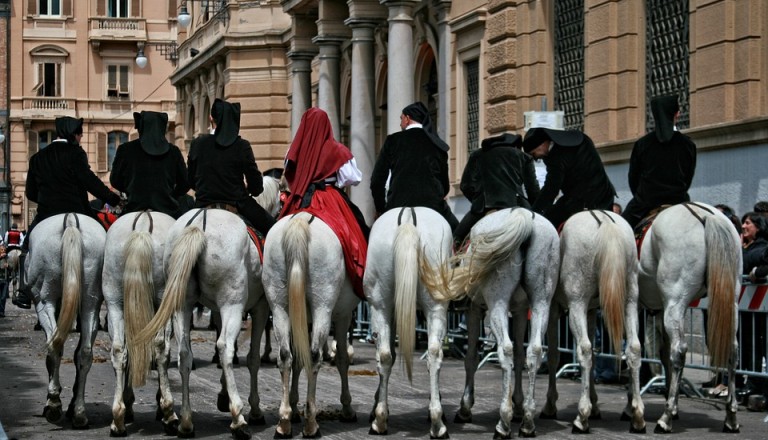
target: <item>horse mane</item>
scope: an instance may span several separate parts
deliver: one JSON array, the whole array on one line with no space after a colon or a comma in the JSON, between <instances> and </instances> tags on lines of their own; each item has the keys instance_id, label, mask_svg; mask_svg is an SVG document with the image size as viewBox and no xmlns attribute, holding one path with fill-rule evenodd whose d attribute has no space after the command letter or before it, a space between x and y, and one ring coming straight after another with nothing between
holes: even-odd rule
<instances>
[{"instance_id":1,"label":"horse mane","mask_svg":"<svg viewBox=\"0 0 768 440\"><path fill-rule=\"evenodd\" d=\"M265 209L268 213L274 217L276 217L279 212L280 204L279 193L280 195L280 181L270 176L263 176L263 192L254 198L260 206Z\"/></svg>"}]
</instances>

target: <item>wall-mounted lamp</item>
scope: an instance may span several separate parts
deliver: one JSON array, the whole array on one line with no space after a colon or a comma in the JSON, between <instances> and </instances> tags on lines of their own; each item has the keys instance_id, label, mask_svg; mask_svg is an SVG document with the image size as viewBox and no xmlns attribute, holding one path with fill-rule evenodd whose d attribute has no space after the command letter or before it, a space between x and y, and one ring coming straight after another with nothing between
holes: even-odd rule
<instances>
[{"instance_id":1,"label":"wall-mounted lamp","mask_svg":"<svg viewBox=\"0 0 768 440\"><path fill-rule=\"evenodd\" d=\"M141 42L137 43L138 52L135 61L138 67L143 69L147 65L148 61L148 60L144 53L145 43Z\"/></svg>"},{"instance_id":2,"label":"wall-mounted lamp","mask_svg":"<svg viewBox=\"0 0 768 440\"><path fill-rule=\"evenodd\" d=\"M206 11L209 7L210 0L183 0L177 19L178 24L185 29L191 24L192 18L187 7L187 1L197 1L201 2L201 8ZM213 10L213 16L210 18L216 18L221 22L226 23L229 17L227 5L228 5L228 0L215 0Z\"/></svg>"}]
</instances>

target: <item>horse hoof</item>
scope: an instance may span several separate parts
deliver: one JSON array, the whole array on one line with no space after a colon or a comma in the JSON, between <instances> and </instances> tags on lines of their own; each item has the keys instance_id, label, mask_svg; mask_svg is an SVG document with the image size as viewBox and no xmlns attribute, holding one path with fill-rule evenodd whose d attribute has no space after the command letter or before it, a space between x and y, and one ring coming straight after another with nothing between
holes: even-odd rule
<instances>
[{"instance_id":1,"label":"horse hoof","mask_svg":"<svg viewBox=\"0 0 768 440\"><path fill-rule=\"evenodd\" d=\"M323 437L322 436L320 431L319 429L314 433L309 435L304 433L302 435L303 438L315 439Z\"/></svg>"},{"instance_id":2,"label":"horse hoof","mask_svg":"<svg viewBox=\"0 0 768 440\"><path fill-rule=\"evenodd\" d=\"M494 440L505 439L511 439L513 435L509 434L504 434L497 430L495 430L494 436Z\"/></svg>"},{"instance_id":3,"label":"horse hoof","mask_svg":"<svg viewBox=\"0 0 768 440\"><path fill-rule=\"evenodd\" d=\"M195 433L194 428L192 431L186 432L179 431L177 435L178 438L193 438L195 437Z\"/></svg>"},{"instance_id":4,"label":"horse hoof","mask_svg":"<svg viewBox=\"0 0 768 440\"><path fill-rule=\"evenodd\" d=\"M290 432L283 434L276 431L273 438L276 439L288 439L292 438L292 433Z\"/></svg>"},{"instance_id":5,"label":"horse hoof","mask_svg":"<svg viewBox=\"0 0 768 440\"><path fill-rule=\"evenodd\" d=\"M471 413L467 416L462 415L461 412L457 412L454 418L453 422L457 424L465 424L472 423L472 415Z\"/></svg>"},{"instance_id":6,"label":"horse hoof","mask_svg":"<svg viewBox=\"0 0 768 440\"><path fill-rule=\"evenodd\" d=\"M625 413L623 412L622 412L620 417L620 421L631 421L631 417Z\"/></svg>"},{"instance_id":7,"label":"horse hoof","mask_svg":"<svg viewBox=\"0 0 768 440\"><path fill-rule=\"evenodd\" d=\"M434 436L430 435L430 439L446 439L450 438L449 433L446 431L445 433L439 436Z\"/></svg>"},{"instance_id":8,"label":"horse hoof","mask_svg":"<svg viewBox=\"0 0 768 440\"><path fill-rule=\"evenodd\" d=\"M220 393L219 395L218 393L217 404L217 409L221 412L229 412L229 401L228 394L226 393Z\"/></svg>"},{"instance_id":9,"label":"horse hoof","mask_svg":"<svg viewBox=\"0 0 768 440\"><path fill-rule=\"evenodd\" d=\"M163 426L165 434L171 436L175 436L179 434L178 429L180 422L178 419L171 421L167 423L163 423Z\"/></svg>"},{"instance_id":10,"label":"horse hoof","mask_svg":"<svg viewBox=\"0 0 768 440\"><path fill-rule=\"evenodd\" d=\"M54 407L46 406L43 411L43 415L49 423L55 423L60 420L62 416L62 412L60 407Z\"/></svg>"},{"instance_id":11,"label":"horse hoof","mask_svg":"<svg viewBox=\"0 0 768 440\"><path fill-rule=\"evenodd\" d=\"M518 433L518 436L522 438L535 438L536 436L536 431L527 432L525 431L521 428Z\"/></svg>"},{"instance_id":12,"label":"horse hoof","mask_svg":"<svg viewBox=\"0 0 768 440\"><path fill-rule=\"evenodd\" d=\"M630 426L630 433L639 434L646 434L646 427L644 426L641 428L634 428L634 426Z\"/></svg>"},{"instance_id":13,"label":"horse hoof","mask_svg":"<svg viewBox=\"0 0 768 440\"><path fill-rule=\"evenodd\" d=\"M342 414L340 417L340 422L345 423L356 423L358 422L358 418L356 413L351 414L353 415L347 415L349 416Z\"/></svg>"},{"instance_id":14,"label":"horse hoof","mask_svg":"<svg viewBox=\"0 0 768 440\"><path fill-rule=\"evenodd\" d=\"M740 428L738 425L734 428L730 427L726 424L724 424L722 431L724 433L740 433Z\"/></svg>"},{"instance_id":15,"label":"horse hoof","mask_svg":"<svg viewBox=\"0 0 768 440\"><path fill-rule=\"evenodd\" d=\"M127 437L128 433L127 434L127 430L119 431L113 430L115 429L110 429L110 437Z\"/></svg>"},{"instance_id":16,"label":"horse hoof","mask_svg":"<svg viewBox=\"0 0 768 440\"><path fill-rule=\"evenodd\" d=\"M589 434L590 432L589 426L585 429L580 428L575 425L572 428L572 434Z\"/></svg>"},{"instance_id":17,"label":"horse hoof","mask_svg":"<svg viewBox=\"0 0 768 440\"><path fill-rule=\"evenodd\" d=\"M252 426L262 426L266 425L266 421L264 416L262 415L258 416L254 416L250 415L248 420L248 424Z\"/></svg>"},{"instance_id":18,"label":"horse hoof","mask_svg":"<svg viewBox=\"0 0 768 440\"><path fill-rule=\"evenodd\" d=\"M668 434L672 432L672 430L670 429L665 429L659 424L658 423L654 429L654 433L657 434Z\"/></svg>"},{"instance_id":19,"label":"horse hoof","mask_svg":"<svg viewBox=\"0 0 768 440\"><path fill-rule=\"evenodd\" d=\"M374 429L375 428L370 428L368 433L369 435L380 436L387 435L389 431L385 430L383 432L379 432Z\"/></svg>"},{"instance_id":20,"label":"horse hoof","mask_svg":"<svg viewBox=\"0 0 768 440\"><path fill-rule=\"evenodd\" d=\"M245 426L242 426L235 429L231 430L232 436L235 440L249 440L253 437L252 436L250 432Z\"/></svg>"},{"instance_id":21,"label":"horse hoof","mask_svg":"<svg viewBox=\"0 0 768 440\"><path fill-rule=\"evenodd\" d=\"M540 412L539 418L545 420L557 420L557 412L549 414L542 412L541 414Z\"/></svg>"}]
</instances>

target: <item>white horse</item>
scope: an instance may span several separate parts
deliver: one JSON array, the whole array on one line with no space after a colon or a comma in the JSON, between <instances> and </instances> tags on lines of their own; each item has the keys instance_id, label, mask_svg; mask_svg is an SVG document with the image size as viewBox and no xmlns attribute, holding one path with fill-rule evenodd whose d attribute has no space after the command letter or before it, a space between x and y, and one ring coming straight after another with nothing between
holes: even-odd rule
<instances>
[{"instance_id":1,"label":"white horse","mask_svg":"<svg viewBox=\"0 0 768 440\"><path fill-rule=\"evenodd\" d=\"M162 420L166 434L175 435L179 421L174 409L167 368L170 357L170 325L158 333L152 344L136 344L135 337L149 322L162 299L166 281L163 260L165 242L169 230L175 221L171 216L160 212L142 211L125 214L112 224L107 234L102 286L107 307L112 346L111 351L112 362L116 375L116 383L112 409L113 419L110 429L110 436L127 436L125 423L133 419L134 388L145 384L152 358L156 360L159 383L158 417Z\"/></svg>"},{"instance_id":2,"label":"white horse","mask_svg":"<svg viewBox=\"0 0 768 440\"><path fill-rule=\"evenodd\" d=\"M281 371L283 389L275 437L288 438L292 436L291 417L297 415L299 368L304 368L307 376L307 400L305 415L304 437L316 437L321 434L317 423L316 390L317 378L322 360L322 350L327 341L332 321L334 325L334 338L337 342L336 365L340 375L342 387L340 400L342 404L341 422L353 422L358 419L352 407L347 375L349 364L346 346L346 335L353 312L360 300L354 293L346 272L341 244L332 229L321 220L305 212L281 218L270 231L265 244L263 283L273 314L273 323L278 349L278 367ZM311 345L308 330L310 321L312 326Z\"/></svg>"},{"instance_id":3,"label":"white horse","mask_svg":"<svg viewBox=\"0 0 768 440\"><path fill-rule=\"evenodd\" d=\"M655 432L669 433L672 429L671 423L678 413L678 394L687 348L684 332L684 315L690 303L706 294L708 298L708 329L707 340L711 365L716 368L727 368L729 377L733 378L738 355L737 323L738 319L737 301L740 290L740 276L742 268L742 252L738 234L730 221L717 208L699 203L686 203L667 208L657 216L647 233L641 250L639 279L640 305L650 310L664 310L663 321L669 342L665 349L670 356L661 358L667 376L668 394L664 413L658 420ZM736 417L737 405L734 379L728 385L728 397L723 432L739 432L739 425Z\"/></svg>"},{"instance_id":4,"label":"white horse","mask_svg":"<svg viewBox=\"0 0 768 440\"><path fill-rule=\"evenodd\" d=\"M180 217L169 230L164 260L167 276L165 294L158 310L148 325L136 336L137 344L148 344L175 314L174 331L179 344L179 365L182 381L182 399L181 420L178 428L179 436L187 437L195 435L189 396L189 378L192 362L190 326L193 307L197 301L222 315L222 328L216 343L221 359L223 388L219 393L217 406L220 411L231 413L232 421L229 428L236 439L248 439L251 435L242 412L243 406L235 380L232 362L244 311L249 311L253 318L248 366L250 371L250 422L256 424L265 424L258 395L259 343L268 311L261 282L261 264L258 252L247 232L245 223L239 216L222 209L195 209Z\"/></svg>"},{"instance_id":5,"label":"white horse","mask_svg":"<svg viewBox=\"0 0 768 440\"><path fill-rule=\"evenodd\" d=\"M548 339L549 390L547 394L547 402L542 412L542 418L556 418L556 373L559 360L557 323L562 311L568 308L578 358L581 368L582 393L578 405L578 413L572 428L573 433L589 433L589 418L599 418L600 414L592 371L593 363L592 347L595 333L597 306L601 307L606 328L615 353L620 353L622 337L626 334L626 359L631 372L631 386L622 418L631 420L630 433L645 433L644 408L640 393L639 372L641 361L641 349L638 337L638 289L637 280L638 266L636 246L632 229L622 217L611 212L595 210L577 213L569 218L561 231L561 263L559 287L550 311Z\"/></svg>"},{"instance_id":6,"label":"white horse","mask_svg":"<svg viewBox=\"0 0 768 440\"><path fill-rule=\"evenodd\" d=\"M440 214L428 208L418 207L391 210L382 215L373 225L370 236L364 284L366 295L370 308L372 330L377 333L377 361L380 380L371 416L371 434L386 434L389 411L387 399L389 378L394 361L395 336L399 335L400 352L405 365L407 376L411 381L417 306L427 314L428 346L427 364L430 375L430 392L429 415L431 421L430 438L449 438L444 422L439 390L439 373L443 357L442 344L447 328L447 301L433 299L430 289L435 285L441 266L445 265L451 255L452 236L449 224ZM439 297L445 298L445 294L440 292ZM396 333L391 330L396 323Z\"/></svg>"},{"instance_id":7,"label":"white horse","mask_svg":"<svg viewBox=\"0 0 768 440\"><path fill-rule=\"evenodd\" d=\"M49 376L46 405L43 414L50 423L60 420L62 410L59 370L64 344L79 314L80 338L74 357L76 374L72 400L67 411L67 417L71 417L74 428L83 428L88 426L84 400L86 379L93 360L92 348L97 333L100 307L103 300L101 289L101 279L106 233L103 227L93 218L84 215L71 213L52 216L39 223L30 233L30 250L26 260L27 282L31 289L39 321L46 335L47 347L46 364Z\"/></svg>"},{"instance_id":8,"label":"white horse","mask_svg":"<svg viewBox=\"0 0 768 440\"><path fill-rule=\"evenodd\" d=\"M7 282L9 297L14 300L18 297L19 281L19 263L22 251L17 247L15 247L7 252L7 263L8 277Z\"/></svg>"},{"instance_id":9,"label":"white horse","mask_svg":"<svg viewBox=\"0 0 768 440\"><path fill-rule=\"evenodd\" d=\"M462 264L454 273L450 283L452 297L457 298L464 292L471 298L472 304L468 318L468 353L465 359L466 381L465 390L454 422L463 423L471 421L474 398L474 376L477 366L477 342L479 338L483 306L489 310L492 332L498 344L498 357L503 373L500 419L496 426L496 438L512 438L511 423L515 407L521 406L521 381L517 380L515 386L518 396L513 403L512 386L512 367L513 345L508 332L508 313L513 306L518 310L527 310L522 304L531 307L531 329L526 361L529 383L523 406L520 436L535 436L535 425L533 415L535 408L535 378L542 356L542 337L547 324L550 304L557 284L560 259L558 233L547 219L526 209L516 208L498 211L486 216L471 229L469 248L454 257ZM515 322L516 345L522 350L522 336L525 330L525 318L517 318ZM527 303L517 295L516 306L513 302L513 294L521 286L527 295Z\"/></svg>"}]
</instances>

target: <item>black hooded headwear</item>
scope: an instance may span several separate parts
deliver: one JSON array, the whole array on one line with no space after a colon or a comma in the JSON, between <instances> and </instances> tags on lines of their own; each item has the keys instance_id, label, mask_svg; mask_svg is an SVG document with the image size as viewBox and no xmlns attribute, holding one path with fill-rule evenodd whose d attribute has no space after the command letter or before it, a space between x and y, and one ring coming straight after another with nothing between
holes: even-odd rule
<instances>
[{"instance_id":1,"label":"black hooded headwear","mask_svg":"<svg viewBox=\"0 0 768 440\"><path fill-rule=\"evenodd\" d=\"M83 118L78 119L76 118L66 116L64 117L55 118L56 137L62 139L66 139L69 143L78 144L78 140L74 136L83 134Z\"/></svg>"},{"instance_id":2,"label":"black hooded headwear","mask_svg":"<svg viewBox=\"0 0 768 440\"><path fill-rule=\"evenodd\" d=\"M240 118L240 103L231 103L217 98L212 105L211 115L216 125L214 136L217 145L225 147L231 146L239 138Z\"/></svg>"},{"instance_id":3,"label":"black hooded headwear","mask_svg":"<svg viewBox=\"0 0 768 440\"><path fill-rule=\"evenodd\" d=\"M663 143L668 142L672 137L674 133L674 117L679 110L679 106L677 96L673 95L654 97L651 101L651 109L655 123L655 133L658 140Z\"/></svg>"},{"instance_id":4,"label":"black hooded headwear","mask_svg":"<svg viewBox=\"0 0 768 440\"><path fill-rule=\"evenodd\" d=\"M536 127L528 130L525 135L523 142L523 146L526 153L529 153L547 140L553 141L556 145L566 147L574 147L579 145L583 142L584 136L582 132L573 130L560 130L541 127Z\"/></svg>"},{"instance_id":5,"label":"black hooded headwear","mask_svg":"<svg viewBox=\"0 0 768 440\"><path fill-rule=\"evenodd\" d=\"M496 147L500 147L505 146L510 147L514 147L518 148L522 146L522 137L519 135L515 135L508 133L504 133L504 134L497 136L487 138L482 141L481 146L482 149L490 149Z\"/></svg>"},{"instance_id":6,"label":"black hooded headwear","mask_svg":"<svg viewBox=\"0 0 768 440\"><path fill-rule=\"evenodd\" d=\"M139 133L140 144L144 152L153 156L159 156L169 152L170 146L165 136L167 131L168 121L168 117L167 113L163 113L150 111L143 111L140 113L134 111L135 126Z\"/></svg>"},{"instance_id":7,"label":"black hooded headwear","mask_svg":"<svg viewBox=\"0 0 768 440\"><path fill-rule=\"evenodd\" d=\"M438 136L430 118L428 110L424 104L420 102L416 102L407 106L403 109L402 114L408 116L415 121L421 124L423 128L435 145L443 151L449 151L449 146Z\"/></svg>"},{"instance_id":8,"label":"black hooded headwear","mask_svg":"<svg viewBox=\"0 0 768 440\"><path fill-rule=\"evenodd\" d=\"M284 172L284 168L272 168L268 170L267 170L262 173L263 176L268 176L280 180Z\"/></svg>"}]
</instances>

